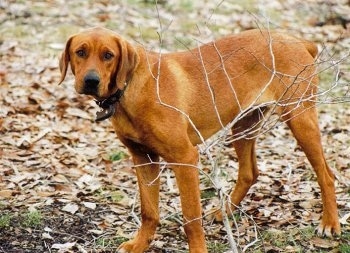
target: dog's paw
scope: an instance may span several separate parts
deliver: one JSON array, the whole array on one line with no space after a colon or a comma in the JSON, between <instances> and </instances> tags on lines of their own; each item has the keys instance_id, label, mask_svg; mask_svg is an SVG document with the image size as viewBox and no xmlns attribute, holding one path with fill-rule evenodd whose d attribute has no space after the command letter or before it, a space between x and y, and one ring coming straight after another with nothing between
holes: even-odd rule
<instances>
[{"instance_id":1,"label":"dog's paw","mask_svg":"<svg viewBox=\"0 0 350 253\"><path fill-rule=\"evenodd\" d=\"M125 250L127 249L119 248L117 249L117 253L127 253L129 252Z\"/></svg>"},{"instance_id":2,"label":"dog's paw","mask_svg":"<svg viewBox=\"0 0 350 253\"><path fill-rule=\"evenodd\" d=\"M135 251L134 249L134 245L132 241L128 241L130 242L125 242L120 245L117 250L117 253L133 253L140 252L140 253L144 251Z\"/></svg>"},{"instance_id":3,"label":"dog's paw","mask_svg":"<svg viewBox=\"0 0 350 253\"><path fill-rule=\"evenodd\" d=\"M117 253L142 253L146 251L148 249L149 245L144 243L139 242L136 238L135 239L125 242L120 245L117 250Z\"/></svg>"},{"instance_id":4,"label":"dog's paw","mask_svg":"<svg viewBox=\"0 0 350 253\"><path fill-rule=\"evenodd\" d=\"M335 235L339 236L341 233L340 225L339 222L335 222L330 224L326 224L322 221L319 225L316 231L319 236L333 237L333 235Z\"/></svg>"}]
</instances>

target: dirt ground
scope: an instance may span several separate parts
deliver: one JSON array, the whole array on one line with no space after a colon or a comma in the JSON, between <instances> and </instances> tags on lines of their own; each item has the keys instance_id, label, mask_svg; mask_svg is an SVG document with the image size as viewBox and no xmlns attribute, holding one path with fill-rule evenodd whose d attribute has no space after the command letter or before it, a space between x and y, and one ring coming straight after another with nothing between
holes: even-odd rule
<instances>
[{"instance_id":1,"label":"dirt ground","mask_svg":"<svg viewBox=\"0 0 350 253\"><path fill-rule=\"evenodd\" d=\"M94 123L94 115L98 109L93 99L77 95L73 87L73 77L71 73L62 85L57 85L60 77L58 58L69 36L87 27L102 26L115 30L133 43L140 43L149 49L160 50L158 33L163 35L162 51L178 51L197 46L198 41L203 42L256 27L282 30L316 42L320 48L319 69L323 94L319 98L319 113L322 136L326 157L336 176L337 198L342 228L342 236L331 239L318 237L314 233L321 215L320 192L314 172L284 125L279 125L272 131L259 137L257 149L259 166L261 173L257 183L252 188L231 221L232 233L242 252L350 252L350 96L349 92L350 68L349 54L350 42L350 6L348 1L248 0L220 0L210 1L168 0L158 1L157 9L154 1L130 0L67 1L63 0L29 1L0 0L0 240L0 253L43 252L115 252L120 243L131 238L139 226L139 205L135 174L128 152L117 139L108 121ZM161 177L162 185L160 211L161 223L149 252L188 252L176 185L171 170L163 169ZM229 252L228 233L223 224L214 222L208 212L220 204L216 189L202 172L201 181L204 225L209 253ZM228 194L237 177L237 158L232 148L218 144L210 151L218 167L221 186ZM201 157L204 172L210 173L211 167L205 155Z\"/></svg>"}]
</instances>

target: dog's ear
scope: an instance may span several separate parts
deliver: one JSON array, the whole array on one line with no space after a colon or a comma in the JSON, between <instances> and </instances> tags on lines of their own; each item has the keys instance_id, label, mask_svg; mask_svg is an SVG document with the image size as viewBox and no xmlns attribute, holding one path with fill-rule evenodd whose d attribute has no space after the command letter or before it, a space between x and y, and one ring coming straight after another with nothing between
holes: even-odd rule
<instances>
[{"instance_id":1,"label":"dog's ear","mask_svg":"<svg viewBox=\"0 0 350 253\"><path fill-rule=\"evenodd\" d=\"M73 36L69 38L66 44L64 51L63 51L59 60L59 66L61 74L61 78L59 82L59 84L61 84L65 78L69 64L70 60L69 50L70 48L71 42L73 38Z\"/></svg>"},{"instance_id":2,"label":"dog's ear","mask_svg":"<svg viewBox=\"0 0 350 253\"><path fill-rule=\"evenodd\" d=\"M132 78L133 72L135 69L139 61L139 57L137 53L137 52L133 46L124 40L118 37L116 37L116 39L120 52L118 67L116 74L116 86L120 89L124 89L125 84Z\"/></svg>"}]
</instances>

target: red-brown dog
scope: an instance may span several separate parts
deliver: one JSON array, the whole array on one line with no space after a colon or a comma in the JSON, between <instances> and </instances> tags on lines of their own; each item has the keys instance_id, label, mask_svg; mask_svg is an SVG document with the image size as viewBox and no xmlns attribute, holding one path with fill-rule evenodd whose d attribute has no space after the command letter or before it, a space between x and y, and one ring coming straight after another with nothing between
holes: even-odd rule
<instances>
[{"instance_id":1,"label":"red-brown dog","mask_svg":"<svg viewBox=\"0 0 350 253\"><path fill-rule=\"evenodd\" d=\"M61 79L60 84L64 80L69 63L75 78L75 88L78 93L93 95L103 110L97 115L99 120L110 117L118 137L129 150L137 167L136 169L141 199L142 224L135 238L119 246L119 252L144 252L149 246L159 222L158 202L159 194L159 156L172 165L179 189L183 213L184 225L191 253L202 253L207 252L202 224L198 170L198 152L196 146L228 124L231 128L235 137L233 144L239 160L239 174L236 186L231 195L231 207L238 205L259 175L255 154L255 138L261 122L273 114L278 115L280 120L286 122L305 153L316 173L322 194L323 208L323 216L317 232L329 236L340 233L334 185L334 177L326 162L322 148L315 104L318 80L314 62L317 52L316 46L312 43L285 34L267 31L253 30L230 36L185 52L163 54L147 51L143 47L133 46L113 32L102 28L93 28L73 36L68 41L60 61Z\"/></svg>"}]
</instances>

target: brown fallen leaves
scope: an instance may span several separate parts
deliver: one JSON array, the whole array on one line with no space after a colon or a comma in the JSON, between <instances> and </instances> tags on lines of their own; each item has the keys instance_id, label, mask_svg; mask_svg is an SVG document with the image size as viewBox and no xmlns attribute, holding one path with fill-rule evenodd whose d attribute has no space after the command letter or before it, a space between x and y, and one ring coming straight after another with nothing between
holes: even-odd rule
<instances>
[{"instance_id":1,"label":"brown fallen leaves","mask_svg":"<svg viewBox=\"0 0 350 253\"><path fill-rule=\"evenodd\" d=\"M128 37L139 38L139 30L143 33L144 44L148 46L158 46L157 30L160 25L154 5L145 3L127 4L111 1L60 1L0 1L0 178L0 252L113 252L121 242L132 237L140 222L136 179L126 149L119 143L108 121L95 124L94 119L96 105L90 98L77 95L74 90L72 76L61 86L57 85L59 79L58 56L68 36L84 27L102 25L113 29ZM344 237L333 240L314 237L312 229L318 224L321 212L320 193L315 177L302 152L296 149L296 144L283 126L277 127L274 132L261 137L258 146L258 158L261 176L242 203L241 208L235 215L237 226L232 221L232 230L241 248L249 252L311 252L315 250L336 250L350 242L350 198L349 193L350 171L350 106L345 103L333 105L322 105L320 109L320 123L326 156L337 177L337 195ZM163 46L170 50L189 45L196 45L195 37L211 38L255 26L257 18L246 11L256 12L256 6L264 6L260 0L253 6L236 4L231 1L207 2L203 5L199 2L188 2L187 7L171 1L159 5L160 20L171 24L172 34L165 34ZM181 211L174 178L170 170L163 170L161 177L162 184L161 203L161 226L157 232L150 252L186 252L185 238L181 225ZM326 43L325 51L340 58L349 41L348 30L338 26L310 27L299 18L303 10L312 8L297 1L290 1L282 6L276 1L269 1L272 6L278 7L278 13L272 8L267 12L272 16L281 15L274 20L287 29L297 30L309 39ZM228 250L227 232L221 224L213 223L208 214L210 210L220 205L215 189L203 173L201 180L205 228L210 252L224 252ZM237 163L233 149L213 149L213 154L220 169L220 183L228 194L237 177ZM340 95L346 96L350 79L348 59L338 65L342 72ZM334 82L334 72L321 73L323 83ZM40 214L37 222L28 222L31 212ZM203 156L204 167L210 167Z\"/></svg>"}]
</instances>

